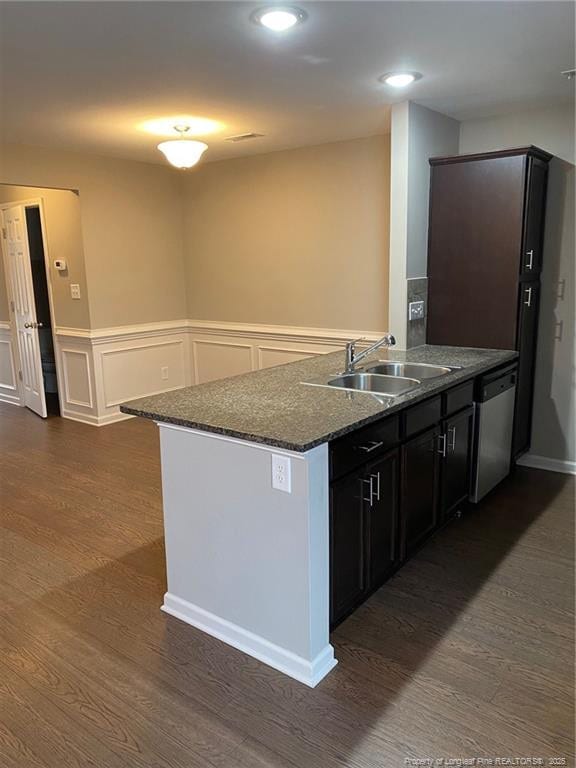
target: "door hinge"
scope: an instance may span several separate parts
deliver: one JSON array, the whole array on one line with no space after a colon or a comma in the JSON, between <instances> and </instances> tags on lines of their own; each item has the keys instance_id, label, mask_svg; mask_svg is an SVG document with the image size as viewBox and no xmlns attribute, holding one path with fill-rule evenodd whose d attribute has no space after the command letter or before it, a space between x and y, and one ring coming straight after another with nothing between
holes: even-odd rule
<instances>
[{"instance_id":1,"label":"door hinge","mask_svg":"<svg viewBox=\"0 0 576 768\"><path fill-rule=\"evenodd\" d=\"M13 314L15 311L15 304L13 300L10 301L10 307Z\"/></svg>"},{"instance_id":2,"label":"door hinge","mask_svg":"<svg viewBox=\"0 0 576 768\"><path fill-rule=\"evenodd\" d=\"M21 370L19 370L18 373L18 377L21 382L23 381L23 375Z\"/></svg>"}]
</instances>

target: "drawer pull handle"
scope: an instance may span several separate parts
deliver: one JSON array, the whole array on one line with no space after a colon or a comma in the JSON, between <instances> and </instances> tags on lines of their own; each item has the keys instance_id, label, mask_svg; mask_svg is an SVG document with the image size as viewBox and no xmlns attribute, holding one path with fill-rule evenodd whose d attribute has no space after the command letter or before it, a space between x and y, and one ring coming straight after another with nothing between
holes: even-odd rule
<instances>
[{"instance_id":1,"label":"drawer pull handle","mask_svg":"<svg viewBox=\"0 0 576 768\"><path fill-rule=\"evenodd\" d=\"M364 445L358 446L358 449L363 451L369 453L383 446L384 445L383 441L369 441L368 445Z\"/></svg>"},{"instance_id":2,"label":"drawer pull handle","mask_svg":"<svg viewBox=\"0 0 576 768\"><path fill-rule=\"evenodd\" d=\"M526 302L525 300L524 303L527 307L531 307L532 294L532 287L528 287L530 288L526 288L524 292L527 296Z\"/></svg>"},{"instance_id":3,"label":"drawer pull handle","mask_svg":"<svg viewBox=\"0 0 576 768\"><path fill-rule=\"evenodd\" d=\"M533 256L534 252L535 251L531 250L526 253L527 258L526 269L531 270L533 269Z\"/></svg>"}]
</instances>

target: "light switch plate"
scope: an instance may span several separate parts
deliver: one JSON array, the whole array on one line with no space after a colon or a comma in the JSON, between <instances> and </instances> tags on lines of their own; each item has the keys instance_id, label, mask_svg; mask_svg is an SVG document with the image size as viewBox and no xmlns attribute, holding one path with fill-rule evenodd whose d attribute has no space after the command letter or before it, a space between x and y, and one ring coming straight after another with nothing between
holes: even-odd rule
<instances>
[{"instance_id":1,"label":"light switch plate","mask_svg":"<svg viewBox=\"0 0 576 768\"><path fill-rule=\"evenodd\" d=\"M80 299L81 297L80 285L78 284L70 284L70 288L71 298L74 299Z\"/></svg>"},{"instance_id":2,"label":"light switch plate","mask_svg":"<svg viewBox=\"0 0 576 768\"><path fill-rule=\"evenodd\" d=\"M409 312L409 321L416 320L424 318L425 304L423 300L419 301L410 302L408 306Z\"/></svg>"}]
</instances>

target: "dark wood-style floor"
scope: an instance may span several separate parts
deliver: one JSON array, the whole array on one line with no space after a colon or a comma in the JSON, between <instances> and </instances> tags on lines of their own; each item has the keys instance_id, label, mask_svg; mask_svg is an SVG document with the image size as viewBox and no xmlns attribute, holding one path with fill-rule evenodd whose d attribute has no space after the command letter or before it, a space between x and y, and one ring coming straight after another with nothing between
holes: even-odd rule
<instances>
[{"instance_id":1,"label":"dark wood-style floor","mask_svg":"<svg viewBox=\"0 0 576 768\"><path fill-rule=\"evenodd\" d=\"M574 479L563 475L520 469L475 512L452 524L332 635L339 666L312 691L158 610L165 590L158 442L155 426L136 419L99 429L57 418L44 422L24 409L0 404L0 768L60 768L92 766L96 768L322 768L408 765L407 758L565 757L570 765L573 740L573 563Z\"/></svg>"}]
</instances>

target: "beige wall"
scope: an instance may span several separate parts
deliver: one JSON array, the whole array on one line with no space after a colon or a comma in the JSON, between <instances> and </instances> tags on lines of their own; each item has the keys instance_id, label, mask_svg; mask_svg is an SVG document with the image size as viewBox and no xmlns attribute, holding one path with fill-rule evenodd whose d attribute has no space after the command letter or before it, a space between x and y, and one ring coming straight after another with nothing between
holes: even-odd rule
<instances>
[{"instance_id":1,"label":"beige wall","mask_svg":"<svg viewBox=\"0 0 576 768\"><path fill-rule=\"evenodd\" d=\"M538 341L538 354L536 368L533 435L531 454L562 461L576 462L576 383L574 377L575 355L575 285L576 277L575 240L575 151L574 110L570 108L516 114L489 120L466 121L461 124L460 152L464 153L535 144L557 156L551 161L549 176Z\"/></svg>"},{"instance_id":2,"label":"beige wall","mask_svg":"<svg viewBox=\"0 0 576 768\"><path fill-rule=\"evenodd\" d=\"M29 187L22 187L0 184L0 204L12 203L41 198L44 212L49 266L56 325L80 328L89 328L89 318L80 215L80 207L78 195L71 191ZM56 271L53 267L53 259L65 259L69 270L64 273ZM72 300L70 293L70 283L76 283L80 285L82 300ZM2 292L0 288L0 319L9 319L8 305L3 303Z\"/></svg>"},{"instance_id":3,"label":"beige wall","mask_svg":"<svg viewBox=\"0 0 576 768\"><path fill-rule=\"evenodd\" d=\"M177 172L164 166L118 160L31 146L10 145L3 147L0 156L0 182L79 190L79 195L88 297L74 304L84 304L82 318L80 308L74 310L78 316L63 316L58 322L73 320L87 328L88 318L94 328L186 318L187 312L183 260L183 242L181 178Z\"/></svg>"},{"instance_id":4,"label":"beige wall","mask_svg":"<svg viewBox=\"0 0 576 768\"><path fill-rule=\"evenodd\" d=\"M195 319L341 329L387 330L390 157L390 136L378 136L207 164L185 177L185 253L190 317Z\"/></svg>"}]
</instances>

